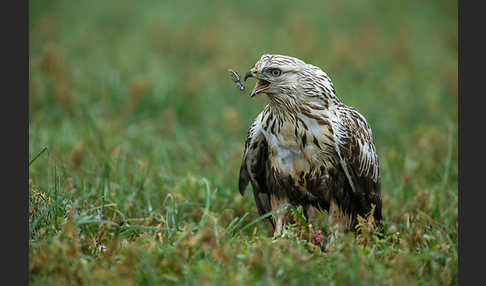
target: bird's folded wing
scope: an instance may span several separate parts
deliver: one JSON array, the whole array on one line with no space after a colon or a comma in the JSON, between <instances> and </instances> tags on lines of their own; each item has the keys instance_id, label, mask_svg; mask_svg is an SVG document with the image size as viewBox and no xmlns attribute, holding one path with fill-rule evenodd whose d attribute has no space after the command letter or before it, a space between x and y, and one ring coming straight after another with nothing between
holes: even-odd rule
<instances>
[{"instance_id":1,"label":"bird's folded wing","mask_svg":"<svg viewBox=\"0 0 486 286\"><path fill-rule=\"evenodd\" d=\"M268 190L266 182L268 155L268 146L264 136L261 132L261 123L262 113L260 113L248 131L245 144L245 149L240 170L239 183L239 191L243 196L250 181L252 185L255 200L260 216L270 211L271 209Z\"/></svg>"},{"instance_id":2,"label":"bird's folded wing","mask_svg":"<svg viewBox=\"0 0 486 286\"><path fill-rule=\"evenodd\" d=\"M360 199L362 206L368 208L371 202L379 208L380 213L377 217L381 217L380 179L378 158L375 147L373 142L371 129L366 120L360 113L353 108L347 107L339 110L339 120L334 125L336 140L336 146L340 161L355 195Z\"/></svg>"},{"instance_id":3,"label":"bird's folded wing","mask_svg":"<svg viewBox=\"0 0 486 286\"><path fill-rule=\"evenodd\" d=\"M369 178L375 182L377 182L379 178L379 169L378 158L372 136L372 131L365 118L358 112L355 109L347 107L346 109L339 111L340 123L337 127L337 142L342 158L349 164L351 164L359 176Z\"/></svg>"}]
</instances>

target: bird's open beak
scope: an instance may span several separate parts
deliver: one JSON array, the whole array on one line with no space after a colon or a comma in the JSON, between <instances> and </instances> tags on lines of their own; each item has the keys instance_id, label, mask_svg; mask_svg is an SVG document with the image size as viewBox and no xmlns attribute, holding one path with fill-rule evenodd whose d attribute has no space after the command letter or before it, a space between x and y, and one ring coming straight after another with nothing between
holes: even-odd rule
<instances>
[{"instance_id":1,"label":"bird's open beak","mask_svg":"<svg viewBox=\"0 0 486 286\"><path fill-rule=\"evenodd\" d=\"M258 81L255 86L250 95L250 97L254 97L254 96L262 91L267 89L271 86L271 82L263 78L258 75L258 70L255 68L251 68L246 74L244 78L245 83L246 81L249 77L254 77L258 79Z\"/></svg>"}]
</instances>

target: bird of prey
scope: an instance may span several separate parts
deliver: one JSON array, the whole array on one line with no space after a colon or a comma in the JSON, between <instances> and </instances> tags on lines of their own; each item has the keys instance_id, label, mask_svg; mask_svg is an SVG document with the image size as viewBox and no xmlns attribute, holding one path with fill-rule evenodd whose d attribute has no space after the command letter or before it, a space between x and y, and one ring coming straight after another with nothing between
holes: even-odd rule
<instances>
[{"instance_id":1,"label":"bird of prey","mask_svg":"<svg viewBox=\"0 0 486 286\"><path fill-rule=\"evenodd\" d=\"M382 220L381 188L378 158L372 136L372 132L365 118L355 109L346 105L339 100L330 79L323 70L294 57L279 55L264 54L245 76L244 81L252 77L258 80L249 97L265 92L269 99L268 103L250 127L246 137L245 148L239 176L239 191L243 196L249 183L251 183L258 212L262 215L287 203L296 206L302 206L307 221L310 217L312 208L328 211L328 224L335 226L341 231L352 231L357 223L357 215L364 216L369 213L374 205L374 219L377 224ZM290 222L286 211L281 211L272 215L269 219L274 231L274 236L280 234L284 225Z\"/></svg>"}]
</instances>

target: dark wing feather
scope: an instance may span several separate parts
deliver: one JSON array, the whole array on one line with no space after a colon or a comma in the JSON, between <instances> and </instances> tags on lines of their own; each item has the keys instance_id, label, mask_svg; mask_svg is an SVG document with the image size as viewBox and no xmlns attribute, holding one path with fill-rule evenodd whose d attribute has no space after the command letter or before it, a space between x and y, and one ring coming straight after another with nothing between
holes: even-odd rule
<instances>
[{"instance_id":1,"label":"dark wing feather","mask_svg":"<svg viewBox=\"0 0 486 286\"><path fill-rule=\"evenodd\" d=\"M270 199L266 182L266 178L268 157L268 146L264 136L261 132L261 122L262 114L261 112L251 126L247 134L245 145L245 149L240 170L239 183L239 191L243 196L250 181L252 185L254 197L259 214L263 215L271 210Z\"/></svg>"},{"instance_id":2,"label":"dark wing feather","mask_svg":"<svg viewBox=\"0 0 486 286\"><path fill-rule=\"evenodd\" d=\"M371 204L376 205L374 216L377 223L382 219L381 209L382 205L381 198L381 187L378 158L372 137L372 131L365 118L357 111L353 108L345 106L339 109L340 124L338 124L337 141L340 158L342 167L345 171L352 189L353 189L353 195L358 199L360 207L358 213L362 215L368 213L371 209Z\"/></svg>"}]
</instances>

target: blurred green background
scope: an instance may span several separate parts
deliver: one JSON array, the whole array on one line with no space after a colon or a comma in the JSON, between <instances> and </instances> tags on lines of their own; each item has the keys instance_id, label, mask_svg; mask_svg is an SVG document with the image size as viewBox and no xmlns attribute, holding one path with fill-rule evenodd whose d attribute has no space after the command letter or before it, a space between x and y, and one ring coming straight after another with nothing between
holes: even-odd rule
<instances>
[{"instance_id":1,"label":"blurred green background","mask_svg":"<svg viewBox=\"0 0 486 286\"><path fill-rule=\"evenodd\" d=\"M384 217L391 229L411 236L410 246L397 245L412 252L401 267L411 269L411 274L393 268L397 256L379 257L364 269L378 273L374 278L395 282L454 284L457 280L457 188L458 68L457 1L290 1L116 1L29 1L29 151L31 160L44 148L49 148L29 168L30 190L29 222L31 283L71 282L75 269L84 263L100 263L99 244L118 238L118 232L109 229L106 236L99 238L99 223L91 229L81 229L80 244L84 245L79 256L60 262L49 257L58 250L52 242L61 238L68 223L65 216L74 205L86 216L94 214L91 209L113 203L117 208L103 208L103 216L130 218L152 217L168 213L167 197L175 198L179 210L172 209L175 226L173 241L182 231L179 227L200 221L202 212L219 220L213 228L228 226L234 218L247 216L247 223L257 216L252 196L239 196L237 184L246 131L266 103L266 95L251 99L247 97L254 82L242 93L230 79L226 69L231 68L243 74L265 53L291 55L320 67L331 77L339 98L346 104L356 107L371 125L381 164ZM164 280L158 260L137 260L147 264L133 278L139 282L201 282L200 271L217 271L219 263L208 260L204 249L197 258L178 261L195 267L191 275L174 271ZM346 272L354 267L337 257L333 269L335 276L315 277L351 284L357 278ZM235 283L284 283L270 271L262 270L241 280ZM265 223L258 223L258 231L248 230L237 237L242 241L252 241L252 235L269 235ZM417 251L413 236L434 236L426 245L433 254ZM130 242L153 234L148 232L132 232L123 238ZM410 230L410 216L427 221ZM306 281L308 273L303 270L290 281ZM214 283L232 271L222 271L207 281ZM103 273L89 281L104 282L110 274ZM320 261L307 269L322 273ZM236 250L227 255L236 259L241 254ZM207 196L205 182L209 185L211 196ZM376 281L359 278L373 286ZM144 252L147 242L139 242ZM209 199L211 212L205 209Z\"/></svg>"}]
</instances>

